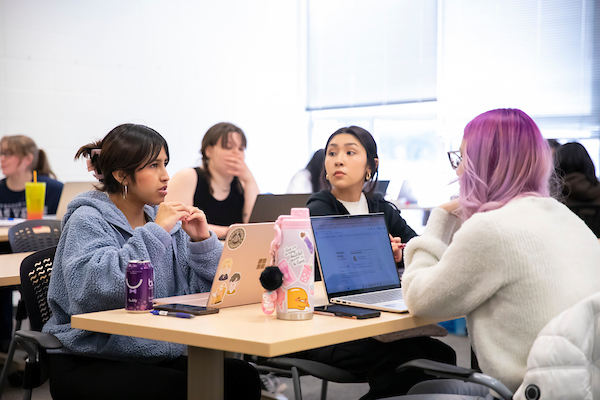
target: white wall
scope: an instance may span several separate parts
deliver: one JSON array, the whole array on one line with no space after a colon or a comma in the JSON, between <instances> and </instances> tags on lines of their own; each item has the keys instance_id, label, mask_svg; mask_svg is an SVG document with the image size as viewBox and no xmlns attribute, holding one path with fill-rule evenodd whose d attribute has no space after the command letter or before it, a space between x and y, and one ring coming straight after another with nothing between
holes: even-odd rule
<instances>
[{"instance_id":1,"label":"white wall","mask_svg":"<svg viewBox=\"0 0 600 400\"><path fill-rule=\"evenodd\" d=\"M247 161L263 192L283 192L291 176L308 162L308 117L305 111L306 88L305 69L306 5L303 0L231 0L209 1L179 0L160 1L144 0L0 0L0 135L24 134L33 138L39 146L47 151L53 168L61 181L92 179L83 162L73 162L73 156L81 145L101 138L118 124L129 122L146 124L161 133L168 141L171 153L170 173L198 163L201 138L210 125L222 121L234 122L244 130L248 138Z\"/></svg>"}]
</instances>

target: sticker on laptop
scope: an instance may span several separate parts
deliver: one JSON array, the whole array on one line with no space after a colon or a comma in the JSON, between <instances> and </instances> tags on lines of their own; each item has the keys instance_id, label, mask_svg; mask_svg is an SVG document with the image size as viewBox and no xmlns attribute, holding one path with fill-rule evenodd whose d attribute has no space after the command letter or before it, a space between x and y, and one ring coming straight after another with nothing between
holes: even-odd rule
<instances>
[{"instance_id":1,"label":"sticker on laptop","mask_svg":"<svg viewBox=\"0 0 600 400\"><path fill-rule=\"evenodd\" d=\"M245 239L246 235L246 233L244 229L240 227L238 227L233 230L229 237L227 241L227 245L230 250L234 250L240 247L243 243Z\"/></svg>"},{"instance_id":2,"label":"sticker on laptop","mask_svg":"<svg viewBox=\"0 0 600 400\"><path fill-rule=\"evenodd\" d=\"M210 301L210 305L214 305L222 303L225 294L227 290L227 284L223 283L222 282L216 292L211 294Z\"/></svg>"},{"instance_id":3,"label":"sticker on laptop","mask_svg":"<svg viewBox=\"0 0 600 400\"><path fill-rule=\"evenodd\" d=\"M232 275L227 284L228 285L228 289L226 293L228 295L233 295L236 293L236 289L241 280L241 274L237 272L233 274Z\"/></svg>"},{"instance_id":4,"label":"sticker on laptop","mask_svg":"<svg viewBox=\"0 0 600 400\"><path fill-rule=\"evenodd\" d=\"M226 258L221 265L220 265L217 273L219 277L218 280L221 281L227 281L229 278L233 264L233 260L230 258Z\"/></svg>"}]
</instances>

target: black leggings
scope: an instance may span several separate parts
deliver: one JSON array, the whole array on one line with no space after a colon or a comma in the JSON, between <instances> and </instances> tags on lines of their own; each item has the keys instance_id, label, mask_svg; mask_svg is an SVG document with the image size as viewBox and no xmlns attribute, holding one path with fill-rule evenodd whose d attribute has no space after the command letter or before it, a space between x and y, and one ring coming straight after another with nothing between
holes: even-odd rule
<instances>
[{"instance_id":1,"label":"black leggings","mask_svg":"<svg viewBox=\"0 0 600 400\"><path fill-rule=\"evenodd\" d=\"M181 357L169 362L164 362L157 365L115 361L89 357L60 354L49 355L50 366L50 388L53 400L75 399L104 400L108 399L139 400L187 399L187 357ZM225 400L260 399L261 394L260 380L256 369L246 362L237 359L225 358L224 363Z\"/></svg>"}]
</instances>

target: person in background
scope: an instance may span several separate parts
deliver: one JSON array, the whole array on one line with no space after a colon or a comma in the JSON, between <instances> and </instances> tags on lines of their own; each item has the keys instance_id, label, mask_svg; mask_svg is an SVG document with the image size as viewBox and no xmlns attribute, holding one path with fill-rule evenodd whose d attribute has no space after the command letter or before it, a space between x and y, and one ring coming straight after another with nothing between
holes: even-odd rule
<instances>
[{"instance_id":1,"label":"person in background","mask_svg":"<svg viewBox=\"0 0 600 400\"><path fill-rule=\"evenodd\" d=\"M286 193L296 193L300 194L305 193L315 193L327 188L326 185L323 181L323 173L325 153L325 149L318 149L313 155L311 159L304 169L300 170L294 175L287 188Z\"/></svg>"},{"instance_id":2,"label":"person in background","mask_svg":"<svg viewBox=\"0 0 600 400\"><path fill-rule=\"evenodd\" d=\"M37 181L46 183L46 192L44 214L55 214L63 187L62 183L56 180L44 151L38 148L32 139L23 135L16 135L12 136L5 136L0 139L0 166L5 177L0 182L0 219L15 218L27 218L25 191L25 183L33 181L33 170L37 170ZM0 288L0 352L6 352L11 339L13 312L12 298L13 288ZM10 245L6 242L0 245L0 253L11 253Z\"/></svg>"},{"instance_id":3,"label":"person in background","mask_svg":"<svg viewBox=\"0 0 600 400\"><path fill-rule=\"evenodd\" d=\"M25 183L33 181L33 170L37 171L37 181L46 183L46 192L44 214L55 214L63 187L62 183L56 180L56 176L51 169L45 152L37 147L35 143L30 137L20 135L5 136L0 139L0 166L5 177L0 182L0 218L27 218L25 195Z\"/></svg>"},{"instance_id":4,"label":"person in background","mask_svg":"<svg viewBox=\"0 0 600 400\"><path fill-rule=\"evenodd\" d=\"M384 212L396 261L400 262L402 258L401 242L406 242L417 235L401 217L399 211L392 205L384 200L382 194L375 192L378 172L378 159L376 143L370 133L362 128L352 126L337 130L329 138L326 144L325 167L322 174L326 176L331 188L314 194L308 201L307 205L312 216L317 216ZM370 338L310 350L292 355L317 361L345 369L369 382L370 390L361 400L384 398L388 396L403 394L415 383L432 378L421 371L414 370L395 375L395 368L404 362L417 358L425 358L455 364L456 356L452 348L441 342L428 336L421 336L422 332L415 332L415 337L389 341ZM445 330L436 326L430 326L434 329L438 328L438 333Z\"/></svg>"},{"instance_id":5,"label":"person in background","mask_svg":"<svg viewBox=\"0 0 600 400\"><path fill-rule=\"evenodd\" d=\"M564 201L567 206L584 203L591 204L600 204L600 185L596 175L595 167L591 158L584 146L576 142L571 142L563 145L558 151L558 172L563 180L562 193L564 197Z\"/></svg>"},{"instance_id":6,"label":"person in background","mask_svg":"<svg viewBox=\"0 0 600 400\"><path fill-rule=\"evenodd\" d=\"M561 144L555 139L547 139L547 141L549 145L552 152L553 157L554 156L558 149L559 150L561 146Z\"/></svg>"},{"instance_id":7,"label":"person in background","mask_svg":"<svg viewBox=\"0 0 600 400\"><path fill-rule=\"evenodd\" d=\"M187 359L184 345L125 336L105 334L71 328L71 315L123 308L126 296L125 271L130 260L150 260L154 270L154 296L158 298L209 291L223 247L214 233L209 231L205 214L196 207L177 202L165 202L169 178L166 168L169 158L168 144L159 133L143 125L125 124L115 128L100 141L81 147L75 157L86 157L100 182L99 189L82 193L72 200L63 219L63 229L54 260L48 292L48 301L52 315L42 330L56 335L64 347L49 354L50 370L50 388L53 399L111 399L116 398L185 399L187 395ZM242 360L225 359L225 399L260 399L260 381L254 368Z\"/></svg>"},{"instance_id":8,"label":"person in background","mask_svg":"<svg viewBox=\"0 0 600 400\"><path fill-rule=\"evenodd\" d=\"M218 123L210 128L206 133L202 141L201 149L202 159L202 167L182 169L173 176L167 201L180 201L187 205L197 207L203 210L207 217L210 229L216 233L219 238L224 238L230 225L236 223L247 223L259 191L258 186L252 174L244 160L244 154L246 147L246 137L241 129L230 123Z\"/></svg>"},{"instance_id":9,"label":"person in background","mask_svg":"<svg viewBox=\"0 0 600 400\"><path fill-rule=\"evenodd\" d=\"M520 384L525 372L527 357L538 332L555 316L585 298L600 291L600 247L593 232L564 205L550 197L549 182L554 170L552 154L538 127L528 115L518 109L498 109L483 113L467 124L459 151L450 152L452 167L456 170L460 187L459 198L433 209L423 234L409 242L405 250L406 269L403 276L402 288L409 311L416 316L451 319L466 315L469 337L482 371L499 380L513 392ZM420 383L413 391L477 395L486 398L490 391L483 386L452 380Z\"/></svg>"},{"instance_id":10,"label":"person in background","mask_svg":"<svg viewBox=\"0 0 600 400\"><path fill-rule=\"evenodd\" d=\"M382 194L376 191L378 174L378 159L376 142L370 133L364 129L356 126L339 129L330 136L325 147L326 154L322 173L328 183L328 188L312 195L307 203L311 216L368 214L380 212L384 213L394 253L395 261L401 266L402 256L401 243L405 243L417 235L400 215L400 211L391 203L385 200Z\"/></svg>"}]
</instances>

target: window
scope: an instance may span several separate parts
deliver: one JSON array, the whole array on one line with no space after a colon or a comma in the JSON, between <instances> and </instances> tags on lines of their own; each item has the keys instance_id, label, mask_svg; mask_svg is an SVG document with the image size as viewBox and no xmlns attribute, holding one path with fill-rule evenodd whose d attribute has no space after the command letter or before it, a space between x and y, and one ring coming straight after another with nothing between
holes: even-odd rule
<instances>
[{"instance_id":1,"label":"window","mask_svg":"<svg viewBox=\"0 0 600 400\"><path fill-rule=\"evenodd\" d=\"M308 3L308 110L434 101L436 97L437 17L437 0L373 0L369 1L355 0L313 0Z\"/></svg>"},{"instance_id":2,"label":"window","mask_svg":"<svg viewBox=\"0 0 600 400\"><path fill-rule=\"evenodd\" d=\"M328 136L340 127L355 124L363 127L373 134L378 144L380 160L380 177L391 181L388 190L389 198L395 199L403 180L414 180L420 184L420 204L437 205L457 191L457 186L448 184L455 176L447 160L446 151L458 149L466 123L480 113L494 108L509 107L522 109L538 123L545 137L559 139L561 143L576 140L585 145L599 169L600 102L600 6L591 0L440 0L436 1L382 1L368 2L346 1L310 1L308 16L308 109L311 113L311 149L315 150L323 146Z\"/></svg>"}]
</instances>

